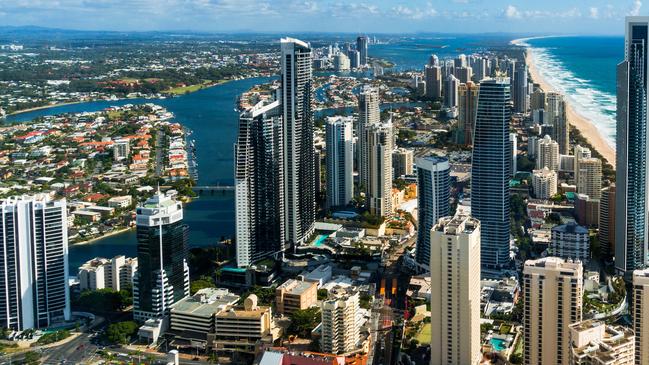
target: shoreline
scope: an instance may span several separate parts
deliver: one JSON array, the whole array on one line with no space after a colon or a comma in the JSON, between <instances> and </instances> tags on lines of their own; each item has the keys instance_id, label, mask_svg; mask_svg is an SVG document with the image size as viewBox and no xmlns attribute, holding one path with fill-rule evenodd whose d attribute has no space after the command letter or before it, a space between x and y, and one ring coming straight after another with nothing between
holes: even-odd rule
<instances>
[{"instance_id":1,"label":"shoreline","mask_svg":"<svg viewBox=\"0 0 649 365\"><path fill-rule=\"evenodd\" d=\"M578 113L568 98L565 98L566 104L566 113L569 124L575 127L584 136L597 152L599 152L606 161L615 169L615 150L598 131L597 126L585 117ZM533 82L539 84L542 89L546 92L553 91L557 91L551 86L549 82L542 77L537 67L534 63L529 50L530 47L525 44L525 40L540 38L548 38L546 37L534 37L512 40L510 44L525 48L525 62L528 67L529 74Z\"/></svg>"},{"instance_id":2,"label":"shoreline","mask_svg":"<svg viewBox=\"0 0 649 365\"><path fill-rule=\"evenodd\" d=\"M87 240L69 244L69 247L74 246L91 244L99 240L127 232L133 229L133 227L129 227L121 229L117 230L114 230L110 232L97 237L92 238Z\"/></svg>"},{"instance_id":3,"label":"shoreline","mask_svg":"<svg viewBox=\"0 0 649 365\"><path fill-rule=\"evenodd\" d=\"M117 101L128 100L141 99L143 98L149 100L162 100L158 97L149 98L143 97L139 97L129 98L123 97L125 98L109 99L100 99L102 98L85 100L67 102L51 104L35 107L24 109L10 113L6 114L6 117L18 115L35 111L58 107L86 103L104 101ZM170 98L177 97L189 94L237 80L241 79L230 79L228 80L220 80L214 83L206 84L201 87L196 90L178 94L169 94L169 96L165 96L165 98Z\"/></svg>"}]
</instances>

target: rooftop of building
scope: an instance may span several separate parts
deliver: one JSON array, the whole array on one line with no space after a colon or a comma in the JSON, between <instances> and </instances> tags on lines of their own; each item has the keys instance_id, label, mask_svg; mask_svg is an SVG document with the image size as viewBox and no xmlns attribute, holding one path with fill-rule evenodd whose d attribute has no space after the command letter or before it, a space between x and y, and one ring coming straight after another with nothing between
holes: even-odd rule
<instances>
[{"instance_id":1,"label":"rooftop of building","mask_svg":"<svg viewBox=\"0 0 649 365\"><path fill-rule=\"evenodd\" d=\"M433 228L433 230L444 233L448 235L456 235L461 233L465 233L470 234L480 226L480 222L476 219L467 215L459 214L452 217L447 217L441 218L438 222Z\"/></svg>"},{"instance_id":2,"label":"rooftop of building","mask_svg":"<svg viewBox=\"0 0 649 365\"><path fill-rule=\"evenodd\" d=\"M582 271L582 265L581 261L569 259L565 260L561 258L557 257L547 257L534 260L528 260L524 263L525 268L539 267L542 268L559 270L567 272L571 274Z\"/></svg>"},{"instance_id":3,"label":"rooftop of building","mask_svg":"<svg viewBox=\"0 0 649 365\"><path fill-rule=\"evenodd\" d=\"M239 301L240 297L230 292L226 289L214 288L205 288L200 290L192 296L187 297L173 305L171 312L176 313L190 314L202 316L209 316L225 309L229 306L235 305Z\"/></svg>"},{"instance_id":4,"label":"rooftop of building","mask_svg":"<svg viewBox=\"0 0 649 365\"><path fill-rule=\"evenodd\" d=\"M284 290L288 294L297 295L301 295L314 287L317 287L317 283L310 281L302 281L293 279L289 279L278 287L277 290Z\"/></svg>"},{"instance_id":5,"label":"rooftop of building","mask_svg":"<svg viewBox=\"0 0 649 365\"><path fill-rule=\"evenodd\" d=\"M571 222L562 225L558 225L552 228L553 233L554 232L566 233L579 234L588 234L588 229L584 227L579 225L575 222Z\"/></svg>"}]
</instances>

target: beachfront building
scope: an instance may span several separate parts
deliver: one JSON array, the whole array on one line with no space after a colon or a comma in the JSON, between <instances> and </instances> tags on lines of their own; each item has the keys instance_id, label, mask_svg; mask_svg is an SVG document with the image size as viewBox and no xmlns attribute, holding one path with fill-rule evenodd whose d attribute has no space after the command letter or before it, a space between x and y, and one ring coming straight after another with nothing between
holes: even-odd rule
<instances>
[{"instance_id":1,"label":"beachfront building","mask_svg":"<svg viewBox=\"0 0 649 365\"><path fill-rule=\"evenodd\" d=\"M472 178L471 207L471 214L481 222L481 250L482 269L484 273L499 271L509 263L510 208L509 197L509 190L511 149L508 139L511 113L510 100L510 83L508 78L484 79L480 84L478 99L471 174Z\"/></svg>"},{"instance_id":2,"label":"beachfront building","mask_svg":"<svg viewBox=\"0 0 649 365\"><path fill-rule=\"evenodd\" d=\"M615 253L615 223L616 219L615 214L616 188L615 184L612 184L608 187L602 189L601 194L599 216L599 236L601 257L611 261Z\"/></svg>"},{"instance_id":3,"label":"beachfront building","mask_svg":"<svg viewBox=\"0 0 649 365\"><path fill-rule=\"evenodd\" d=\"M0 283L0 300L2 304L0 311L0 327L19 331L32 328L42 328L70 319L71 314L68 284L68 245L66 200L53 201L45 193L32 196L11 197L0 201L0 240L3 244L3 248L0 252L0 270L3 274Z\"/></svg>"},{"instance_id":4,"label":"beachfront building","mask_svg":"<svg viewBox=\"0 0 649 365\"><path fill-rule=\"evenodd\" d=\"M278 101L262 102L242 112L239 119L238 137L234 147L235 153L235 205L236 239L236 261L238 267L246 267L264 258L285 250L284 209L284 191L283 129L280 105Z\"/></svg>"},{"instance_id":5,"label":"beachfront building","mask_svg":"<svg viewBox=\"0 0 649 365\"><path fill-rule=\"evenodd\" d=\"M567 261L554 257L547 257L536 260L529 260L525 262L523 270L523 297L524 303L523 320L524 348L523 352L524 364L552 365L563 364L570 364L571 353L570 324L582 321L583 273L582 263L578 261Z\"/></svg>"},{"instance_id":6,"label":"beachfront building","mask_svg":"<svg viewBox=\"0 0 649 365\"><path fill-rule=\"evenodd\" d=\"M468 82L459 85L458 111L458 124L462 138L462 143L470 146L473 142L473 137L477 107L479 85L472 82Z\"/></svg>"},{"instance_id":7,"label":"beachfront building","mask_svg":"<svg viewBox=\"0 0 649 365\"><path fill-rule=\"evenodd\" d=\"M547 135L537 142L536 155L536 169L540 169L547 168L555 172L559 171L560 157L559 148L559 144L555 141L553 141L549 135Z\"/></svg>"},{"instance_id":8,"label":"beachfront building","mask_svg":"<svg viewBox=\"0 0 649 365\"><path fill-rule=\"evenodd\" d=\"M566 104L564 96L562 94L555 92L549 92L546 94L547 108L547 118L545 124L549 124L552 128L553 133L552 138L554 140L559 144L559 153L566 155L569 153L569 126L566 111Z\"/></svg>"},{"instance_id":9,"label":"beachfront building","mask_svg":"<svg viewBox=\"0 0 649 365\"><path fill-rule=\"evenodd\" d=\"M634 365L634 346L635 338L634 333L631 329L621 326L608 325L604 323L593 320L588 320L570 325L571 351L571 365Z\"/></svg>"},{"instance_id":10,"label":"beachfront building","mask_svg":"<svg viewBox=\"0 0 649 365\"><path fill-rule=\"evenodd\" d=\"M649 61L647 46L649 39L649 17L627 17L625 27L625 60L617 66L617 89L616 178L616 229L615 266L617 274L624 275L629 283L632 271L647 266L648 240L647 192L648 188L647 169L647 162L649 155L647 140L648 117L646 104L647 92L647 65Z\"/></svg>"},{"instance_id":11,"label":"beachfront building","mask_svg":"<svg viewBox=\"0 0 649 365\"><path fill-rule=\"evenodd\" d=\"M329 117L325 126L326 152L326 180L327 188L326 192L327 196L326 204L328 209L335 207L347 206L353 198L353 126L354 118L350 116L347 117L337 116L335 117Z\"/></svg>"},{"instance_id":12,"label":"beachfront building","mask_svg":"<svg viewBox=\"0 0 649 365\"><path fill-rule=\"evenodd\" d=\"M432 228L438 223L439 219L448 215L450 210L450 163L446 157L430 156L416 158L418 185L418 220L420 234L417 235L416 256L416 261L426 269L430 263L430 233Z\"/></svg>"},{"instance_id":13,"label":"beachfront building","mask_svg":"<svg viewBox=\"0 0 649 365\"><path fill-rule=\"evenodd\" d=\"M526 113L529 109L529 102L530 100L528 90L528 74L527 65L523 62L515 64L514 71L512 95L514 108L514 112L521 113Z\"/></svg>"},{"instance_id":14,"label":"beachfront building","mask_svg":"<svg viewBox=\"0 0 649 365\"><path fill-rule=\"evenodd\" d=\"M284 200L285 238L289 246L298 246L304 244L310 237L314 231L316 190L315 152L313 141L313 117L311 109L312 87L312 51L309 44L293 38L282 38L281 43L281 103L283 122L284 149L283 153L284 165Z\"/></svg>"},{"instance_id":15,"label":"beachfront building","mask_svg":"<svg viewBox=\"0 0 649 365\"><path fill-rule=\"evenodd\" d=\"M602 163L600 159L596 158L583 158L581 159L576 159L575 181L578 193L587 195L592 199L601 199L602 179Z\"/></svg>"},{"instance_id":16,"label":"beachfront building","mask_svg":"<svg viewBox=\"0 0 649 365\"><path fill-rule=\"evenodd\" d=\"M158 319L169 313L171 306L189 295L189 269L187 261L187 245L188 227L184 224L182 203L158 192L137 208L136 213L138 268L134 277L133 292L133 315L135 320L143 322L149 319Z\"/></svg>"},{"instance_id":17,"label":"beachfront building","mask_svg":"<svg viewBox=\"0 0 649 365\"><path fill-rule=\"evenodd\" d=\"M88 261L79 267L78 276L80 286L80 290L95 290L109 288L116 291L125 290L132 287L133 283L133 278L137 270L137 258L128 258L122 255L119 255L109 259L98 257Z\"/></svg>"},{"instance_id":18,"label":"beachfront building","mask_svg":"<svg viewBox=\"0 0 649 365\"><path fill-rule=\"evenodd\" d=\"M480 336L480 222L474 218L457 214L455 217L445 217L440 219L430 232L430 248L431 302L431 365L458 364L479 364L482 358Z\"/></svg>"},{"instance_id":19,"label":"beachfront building","mask_svg":"<svg viewBox=\"0 0 649 365\"><path fill-rule=\"evenodd\" d=\"M633 293L633 300L631 303L631 311L633 318L633 328L635 332L635 364L649 364L649 268L642 270L635 270L632 275Z\"/></svg>"}]
</instances>

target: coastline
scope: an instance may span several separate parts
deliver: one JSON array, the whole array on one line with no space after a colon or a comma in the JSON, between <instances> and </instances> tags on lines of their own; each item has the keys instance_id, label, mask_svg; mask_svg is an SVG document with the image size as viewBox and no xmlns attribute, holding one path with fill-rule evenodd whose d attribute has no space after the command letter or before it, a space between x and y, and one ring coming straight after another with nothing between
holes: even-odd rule
<instances>
[{"instance_id":1,"label":"coastline","mask_svg":"<svg viewBox=\"0 0 649 365\"><path fill-rule=\"evenodd\" d=\"M74 243L70 244L69 246L85 245L90 244L96 241L112 236L120 234L127 232L132 229L134 228L132 227L127 227L122 229L116 230L110 232L97 237L92 238L87 240Z\"/></svg>"},{"instance_id":2,"label":"coastline","mask_svg":"<svg viewBox=\"0 0 649 365\"><path fill-rule=\"evenodd\" d=\"M608 163L615 169L615 150L607 142L604 137L598 131L597 126L577 112L567 97L566 99L566 112L569 124L575 127L584 136L597 152L599 152ZM510 41L510 43L521 47L525 47L525 62L528 67L528 71L534 83L538 83L545 92L554 91L554 89L541 75L530 54L529 48L524 42L529 39L534 38L524 38ZM538 39L543 37L534 37Z\"/></svg>"}]
</instances>

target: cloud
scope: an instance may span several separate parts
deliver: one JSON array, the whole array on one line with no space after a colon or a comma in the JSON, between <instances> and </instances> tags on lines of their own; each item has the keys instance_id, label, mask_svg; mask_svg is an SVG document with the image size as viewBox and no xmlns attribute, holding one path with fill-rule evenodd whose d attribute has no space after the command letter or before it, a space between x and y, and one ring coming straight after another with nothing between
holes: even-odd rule
<instances>
[{"instance_id":1,"label":"cloud","mask_svg":"<svg viewBox=\"0 0 649 365\"><path fill-rule=\"evenodd\" d=\"M632 4L631 8L628 13L628 15L632 16L636 16L640 15L640 11L642 6L642 1L638 0L634 0Z\"/></svg>"},{"instance_id":2,"label":"cloud","mask_svg":"<svg viewBox=\"0 0 649 365\"><path fill-rule=\"evenodd\" d=\"M599 9L596 7L591 7L589 10L589 17L593 19L598 19L599 17Z\"/></svg>"},{"instance_id":3,"label":"cloud","mask_svg":"<svg viewBox=\"0 0 649 365\"><path fill-rule=\"evenodd\" d=\"M406 6L400 5L392 8L392 14L398 17L409 18L409 19L418 20L423 19L429 17L434 17L438 15L437 10L433 8L431 3L428 3L426 8L421 9L420 7L415 8L411 8Z\"/></svg>"},{"instance_id":4,"label":"cloud","mask_svg":"<svg viewBox=\"0 0 649 365\"><path fill-rule=\"evenodd\" d=\"M516 7L512 5L508 5L504 12L505 17L511 19L520 19L522 16L520 12Z\"/></svg>"}]
</instances>

